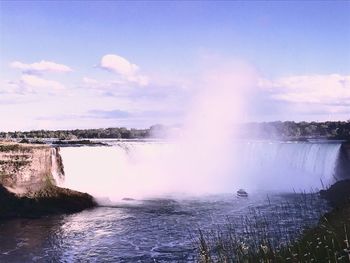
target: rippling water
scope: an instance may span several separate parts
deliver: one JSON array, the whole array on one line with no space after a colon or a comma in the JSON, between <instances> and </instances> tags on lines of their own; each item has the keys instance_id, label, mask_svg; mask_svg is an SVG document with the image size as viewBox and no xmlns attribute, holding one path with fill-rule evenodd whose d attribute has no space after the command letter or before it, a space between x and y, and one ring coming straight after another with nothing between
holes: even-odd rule
<instances>
[{"instance_id":1,"label":"rippling water","mask_svg":"<svg viewBox=\"0 0 350 263\"><path fill-rule=\"evenodd\" d=\"M237 222L243 216L250 216L252 209L256 209L268 218L278 218L278 222L296 234L303 226L315 224L327 208L326 204L316 196L307 197L306 206L302 208L300 203L304 203L305 195L290 194L286 195L270 194L268 199L265 193L251 195L248 199L241 199L231 195L221 195L182 199L176 198L143 200L139 201L129 200L112 207L100 207L71 215L57 216L51 216L38 219L17 219L5 221L0 221L0 262L190 262L196 259L196 237L199 228L206 230L215 229L219 226L227 224L228 220ZM280 208L288 202L288 210Z\"/></svg>"}]
</instances>

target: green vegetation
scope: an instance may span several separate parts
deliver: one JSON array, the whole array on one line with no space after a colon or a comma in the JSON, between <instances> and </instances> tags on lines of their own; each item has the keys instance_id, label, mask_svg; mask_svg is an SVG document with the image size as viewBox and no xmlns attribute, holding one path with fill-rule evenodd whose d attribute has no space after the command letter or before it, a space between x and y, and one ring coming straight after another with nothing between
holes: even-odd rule
<instances>
[{"instance_id":1,"label":"green vegetation","mask_svg":"<svg viewBox=\"0 0 350 263\"><path fill-rule=\"evenodd\" d=\"M285 139L292 140L294 139L299 140L313 138L338 139L346 140L350 140L350 121L339 121L333 122L329 121L325 122L296 122L290 121L282 122L279 121L275 122L253 123L244 124L241 130L241 136L246 137L253 137L271 139Z\"/></svg>"},{"instance_id":2,"label":"green vegetation","mask_svg":"<svg viewBox=\"0 0 350 263\"><path fill-rule=\"evenodd\" d=\"M250 138L269 139L296 140L300 140L312 138L339 139L346 140L350 140L350 121L343 122L339 121L335 122L295 122L291 121L283 122L278 121L276 122L252 123L248 123L241 125L239 129L239 137ZM6 132L0 132L0 138L10 138L19 139L34 138L39 139L50 138L56 138L60 140L71 140L95 138L108 139L108 138L121 139L131 139L155 137L163 137L171 127L160 125L154 125L147 129L108 128L104 129L88 129L60 130L52 131L46 130ZM29 142L26 140L22 140L23 143ZM36 143L41 143L38 139Z\"/></svg>"},{"instance_id":3,"label":"green vegetation","mask_svg":"<svg viewBox=\"0 0 350 263\"><path fill-rule=\"evenodd\" d=\"M221 233L209 237L200 232L199 245L199 262L207 263L216 262L296 262L350 262L350 248L349 244L350 224L350 210L348 209L336 210L324 217L316 228L306 231L303 237L296 241L288 240L289 245L275 247L269 239L255 240L252 247L249 243L239 240L239 238L231 233L229 239Z\"/></svg>"},{"instance_id":4,"label":"green vegetation","mask_svg":"<svg viewBox=\"0 0 350 263\"><path fill-rule=\"evenodd\" d=\"M44 130L31 131L21 132L23 131L9 132L8 133L2 132L0 134L0 138L13 138L17 139L22 138L40 138L38 139L47 138L57 138L61 140L74 140L78 139L99 138L105 138L103 139L114 138L128 139L139 138L144 138L149 137L151 132L152 128L148 129L137 129L115 128L108 128L106 129L88 129L80 130L82 129L70 130L58 130L54 131ZM25 143L28 141L24 140L23 142Z\"/></svg>"},{"instance_id":5,"label":"green vegetation","mask_svg":"<svg viewBox=\"0 0 350 263\"><path fill-rule=\"evenodd\" d=\"M67 141L61 140L56 141L52 142L53 145L57 145L61 146L66 145L84 145L97 146L101 146L106 145L105 143L92 141L88 140L71 140Z\"/></svg>"},{"instance_id":6,"label":"green vegetation","mask_svg":"<svg viewBox=\"0 0 350 263\"><path fill-rule=\"evenodd\" d=\"M1 153L10 152L27 153L33 152L31 147L24 147L18 144L0 144L0 151Z\"/></svg>"},{"instance_id":7,"label":"green vegetation","mask_svg":"<svg viewBox=\"0 0 350 263\"><path fill-rule=\"evenodd\" d=\"M318 225L314 228L306 230L297 238L295 238L297 231L289 232L296 219L292 217L296 215L291 213L292 220L286 225L278 218L278 213L283 212L290 213L290 207L282 207L279 209L275 209L276 216L275 220L261 216L254 216L250 219L246 218L240 223L244 224L244 230L237 233L237 227L230 223L225 230L220 230L208 233L199 232L198 245L199 250L198 261L203 263L224 262L321 262L350 262L350 243L349 239L350 231L350 204L349 200L350 194L350 181L344 181L336 184L322 194L329 202L335 206L333 210L321 217ZM304 205L300 206L301 211L307 215L313 211L316 207L312 208L308 204L313 205L312 198Z\"/></svg>"}]
</instances>

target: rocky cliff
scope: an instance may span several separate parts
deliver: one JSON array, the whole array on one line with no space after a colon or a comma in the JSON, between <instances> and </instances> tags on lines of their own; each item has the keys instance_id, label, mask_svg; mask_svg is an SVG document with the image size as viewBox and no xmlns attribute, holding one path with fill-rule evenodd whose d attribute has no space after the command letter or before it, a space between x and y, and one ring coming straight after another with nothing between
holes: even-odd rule
<instances>
[{"instance_id":1,"label":"rocky cliff","mask_svg":"<svg viewBox=\"0 0 350 263\"><path fill-rule=\"evenodd\" d=\"M8 142L0 142L0 218L20 216L37 216L46 214L57 213L76 212L95 205L93 198L90 195L58 187L63 178L64 174L63 164L59 152L59 148L54 148L47 145L21 144Z\"/></svg>"}]
</instances>

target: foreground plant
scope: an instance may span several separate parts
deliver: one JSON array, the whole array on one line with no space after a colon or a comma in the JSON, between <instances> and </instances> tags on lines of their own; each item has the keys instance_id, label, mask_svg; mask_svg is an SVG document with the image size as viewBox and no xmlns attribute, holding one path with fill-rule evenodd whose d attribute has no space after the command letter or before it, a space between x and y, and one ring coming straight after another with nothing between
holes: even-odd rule
<instances>
[{"instance_id":1,"label":"foreground plant","mask_svg":"<svg viewBox=\"0 0 350 263\"><path fill-rule=\"evenodd\" d=\"M308 230L304 230L297 225L293 228L293 224L296 224L298 215L293 212L294 207L290 204L280 205L275 218L268 218L257 211L238 222L237 221L228 223L224 230L222 229L204 233L200 230L198 240L199 254L198 261L203 263L222 262L302 262L350 262L350 243L349 239L350 219L350 206L346 205L340 209L336 209L322 217L317 227ZM311 218L315 216L315 207L311 209L315 204L315 200L311 199L307 200L304 194L304 202L299 204L299 213L304 213L305 218ZM282 213L290 213L290 218L285 222L281 222L285 216L277 216Z\"/></svg>"}]
</instances>

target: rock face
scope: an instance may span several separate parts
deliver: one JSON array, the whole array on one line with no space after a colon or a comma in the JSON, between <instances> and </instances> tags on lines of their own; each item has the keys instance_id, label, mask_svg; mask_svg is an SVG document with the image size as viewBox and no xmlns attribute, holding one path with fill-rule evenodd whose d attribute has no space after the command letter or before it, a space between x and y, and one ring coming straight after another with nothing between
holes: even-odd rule
<instances>
[{"instance_id":1,"label":"rock face","mask_svg":"<svg viewBox=\"0 0 350 263\"><path fill-rule=\"evenodd\" d=\"M53 148L47 145L19 144L2 142L0 145L0 218L4 218L20 216L30 217L56 213L64 213L75 212L95 206L95 202L91 196L87 194L58 187L59 183L63 178L64 174L62 160L59 154L59 148Z\"/></svg>"},{"instance_id":2,"label":"rock face","mask_svg":"<svg viewBox=\"0 0 350 263\"><path fill-rule=\"evenodd\" d=\"M348 142L344 142L346 143L342 143L342 144L338 158L337 163L335 174L337 180L339 181L349 179L350 163L350 143Z\"/></svg>"},{"instance_id":3,"label":"rock face","mask_svg":"<svg viewBox=\"0 0 350 263\"><path fill-rule=\"evenodd\" d=\"M37 191L47 184L49 180L51 184L55 184L53 176L53 168L57 169L54 173L60 175L60 171L53 164L56 163L54 152L57 150L46 145L17 144L13 143L0 143L0 183L11 191L19 195Z\"/></svg>"},{"instance_id":4,"label":"rock face","mask_svg":"<svg viewBox=\"0 0 350 263\"><path fill-rule=\"evenodd\" d=\"M337 207L342 206L345 204L349 204L350 200L350 180L343 180L337 182L331 186L331 187L326 190L321 190L320 193L321 197L322 197L329 201L332 206Z\"/></svg>"},{"instance_id":5,"label":"rock face","mask_svg":"<svg viewBox=\"0 0 350 263\"><path fill-rule=\"evenodd\" d=\"M81 211L85 209L94 207L95 203L92 197L88 194L70 190L51 185L43 188L40 190L30 195L25 195L19 196L9 191L4 187L0 185L0 219L18 217L38 217L49 214L72 213Z\"/></svg>"}]
</instances>

